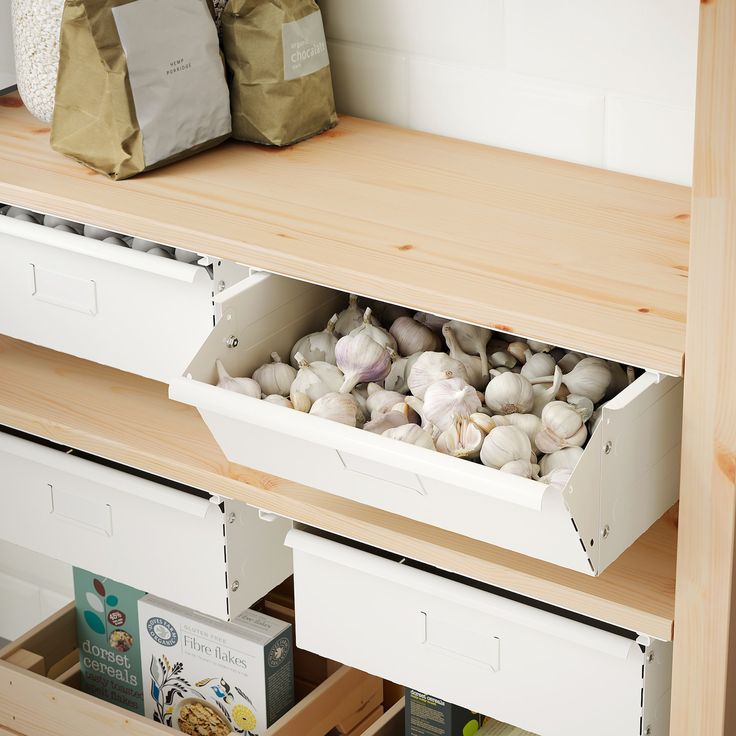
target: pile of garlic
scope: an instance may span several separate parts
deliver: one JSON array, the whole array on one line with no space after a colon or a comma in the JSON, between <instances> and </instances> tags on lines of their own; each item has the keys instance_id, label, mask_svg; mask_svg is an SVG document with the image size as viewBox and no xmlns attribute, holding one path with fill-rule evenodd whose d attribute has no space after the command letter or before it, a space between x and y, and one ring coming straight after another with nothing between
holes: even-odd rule
<instances>
[{"instance_id":1,"label":"pile of garlic","mask_svg":"<svg viewBox=\"0 0 736 736\"><path fill-rule=\"evenodd\" d=\"M197 263L200 258L198 254L184 249L167 246L140 238L124 235L91 225L84 225L51 215L45 215L21 208L7 205L0 204L0 216L5 216L23 221L41 225L64 232L82 235L88 238L110 244L145 252L149 254L193 264Z\"/></svg>"},{"instance_id":2,"label":"pile of garlic","mask_svg":"<svg viewBox=\"0 0 736 736\"><path fill-rule=\"evenodd\" d=\"M351 294L348 306L329 320L324 330L301 337L293 347L288 364L276 353L249 378L232 378L217 360L218 385L240 393L459 458L478 461L487 466L527 478L564 483L581 456L586 440L600 418L601 406L635 379L634 370L613 362L506 335L494 336L488 329L438 317L378 303L373 306L389 329L383 327L370 308L359 307L357 297Z\"/></svg>"}]
</instances>

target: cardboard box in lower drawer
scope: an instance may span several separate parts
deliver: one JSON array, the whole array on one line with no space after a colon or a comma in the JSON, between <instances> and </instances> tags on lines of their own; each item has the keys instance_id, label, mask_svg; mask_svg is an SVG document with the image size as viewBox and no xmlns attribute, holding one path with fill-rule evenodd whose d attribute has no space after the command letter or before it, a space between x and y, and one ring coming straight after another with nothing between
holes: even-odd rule
<instances>
[{"instance_id":1,"label":"cardboard box in lower drawer","mask_svg":"<svg viewBox=\"0 0 736 736\"><path fill-rule=\"evenodd\" d=\"M170 384L170 397L196 407L229 460L400 515L588 574L598 575L676 502L678 494L682 399L681 380L645 372L607 404L581 458L564 487L528 479L245 396L217 387L216 360L220 359L232 375L249 376L275 352L287 357L297 339L313 331L322 330L330 316L348 303L346 294L271 274L261 273L217 296L224 314L182 376Z\"/></svg>"},{"instance_id":2,"label":"cardboard box in lower drawer","mask_svg":"<svg viewBox=\"0 0 736 736\"><path fill-rule=\"evenodd\" d=\"M24 636L0 651L0 733L4 727L21 736L91 736L102 733L113 736L171 736L172 729L78 691L79 681L79 653L77 646L74 607L69 605ZM383 713L383 684L381 679L347 667L338 667L327 677L327 665L323 669L326 679L314 681L308 672L300 670L300 663L311 660L295 656L295 673L299 684L297 705L262 734L262 736L326 736L335 732L347 736L361 736Z\"/></svg>"},{"instance_id":3,"label":"cardboard box in lower drawer","mask_svg":"<svg viewBox=\"0 0 736 736\"><path fill-rule=\"evenodd\" d=\"M623 632L561 615L431 572L301 530L291 530L286 541L293 548L297 645L309 650L543 736L638 736L642 733L668 734L672 646L632 632Z\"/></svg>"},{"instance_id":4,"label":"cardboard box in lower drawer","mask_svg":"<svg viewBox=\"0 0 736 736\"><path fill-rule=\"evenodd\" d=\"M94 572L225 620L250 606L291 574L291 554L282 544L291 522L279 517L270 521L261 520L258 510L231 500L214 503L206 493L189 492L64 452L63 449L0 432L0 538L79 567L92 568Z\"/></svg>"}]
</instances>

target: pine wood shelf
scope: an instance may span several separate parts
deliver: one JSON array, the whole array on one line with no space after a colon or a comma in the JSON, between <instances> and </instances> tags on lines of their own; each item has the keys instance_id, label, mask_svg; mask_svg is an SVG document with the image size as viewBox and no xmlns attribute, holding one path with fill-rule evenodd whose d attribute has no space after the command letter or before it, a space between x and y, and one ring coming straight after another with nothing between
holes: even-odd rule
<instances>
[{"instance_id":1,"label":"pine wood shelf","mask_svg":"<svg viewBox=\"0 0 736 736\"><path fill-rule=\"evenodd\" d=\"M687 188L427 134L345 117L335 130L291 148L277 150L232 143L170 167L125 182L113 183L54 153L48 145L48 128L29 116L16 96L0 97L0 200L203 252L280 273L543 340L676 375L683 369L689 230L690 192Z\"/></svg>"},{"instance_id":2,"label":"pine wood shelf","mask_svg":"<svg viewBox=\"0 0 736 736\"><path fill-rule=\"evenodd\" d=\"M243 501L317 527L605 621L669 641L673 633L676 539L676 527L670 515L663 517L599 578L593 578L299 485L227 461L196 411L188 406L168 400L166 385L5 337L0 337L0 423L142 470Z\"/></svg>"}]
</instances>

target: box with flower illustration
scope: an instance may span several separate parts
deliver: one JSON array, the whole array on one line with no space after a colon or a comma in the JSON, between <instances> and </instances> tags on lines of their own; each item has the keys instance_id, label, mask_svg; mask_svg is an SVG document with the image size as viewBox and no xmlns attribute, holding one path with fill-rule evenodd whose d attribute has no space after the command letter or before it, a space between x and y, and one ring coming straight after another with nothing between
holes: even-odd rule
<instances>
[{"instance_id":1,"label":"box with flower illustration","mask_svg":"<svg viewBox=\"0 0 736 736\"><path fill-rule=\"evenodd\" d=\"M247 610L227 623L147 594L138 602L138 609L142 667L144 671L144 696L145 716L192 736L225 736L232 732L249 736L260 735L294 705L293 634L291 625L259 612Z\"/></svg>"}]
</instances>

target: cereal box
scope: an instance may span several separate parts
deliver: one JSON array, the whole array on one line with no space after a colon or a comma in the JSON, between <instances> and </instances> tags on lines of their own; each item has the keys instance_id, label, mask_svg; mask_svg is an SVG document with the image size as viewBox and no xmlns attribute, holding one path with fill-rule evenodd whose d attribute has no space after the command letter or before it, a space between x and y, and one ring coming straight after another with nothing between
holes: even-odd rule
<instances>
[{"instance_id":1,"label":"cereal box","mask_svg":"<svg viewBox=\"0 0 736 736\"><path fill-rule=\"evenodd\" d=\"M472 736L478 732L483 717L469 710L445 701L441 699L409 688L405 688L405 736Z\"/></svg>"},{"instance_id":2,"label":"cereal box","mask_svg":"<svg viewBox=\"0 0 736 736\"><path fill-rule=\"evenodd\" d=\"M143 684L138 633L137 602L144 592L76 567L73 570L78 640L80 652L81 688L84 692L143 715Z\"/></svg>"},{"instance_id":3,"label":"cereal box","mask_svg":"<svg viewBox=\"0 0 736 736\"><path fill-rule=\"evenodd\" d=\"M138 606L141 656L145 673L144 702L146 716L193 736L226 736L231 732L252 736L259 736L294 704L293 636L291 625L259 612L248 610L228 623L149 595L140 600Z\"/></svg>"}]
</instances>

